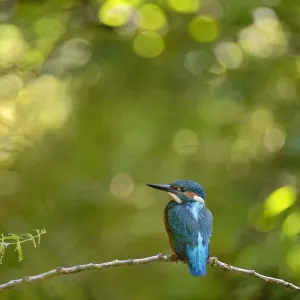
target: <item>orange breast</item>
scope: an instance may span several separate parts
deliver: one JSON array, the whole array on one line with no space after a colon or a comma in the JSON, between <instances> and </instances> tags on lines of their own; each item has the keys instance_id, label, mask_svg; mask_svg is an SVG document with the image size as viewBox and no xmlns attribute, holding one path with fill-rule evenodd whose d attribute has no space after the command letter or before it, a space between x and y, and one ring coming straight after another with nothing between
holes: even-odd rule
<instances>
[{"instance_id":1,"label":"orange breast","mask_svg":"<svg viewBox=\"0 0 300 300\"><path fill-rule=\"evenodd\" d=\"M169 243L171 247L174 254L177 257L174 247L174 245L171 238L171 233L168 222L168 211L167 206L164 211L164 222L166 231L168 235L169 241Z\"/></svg>"}]
</instances>

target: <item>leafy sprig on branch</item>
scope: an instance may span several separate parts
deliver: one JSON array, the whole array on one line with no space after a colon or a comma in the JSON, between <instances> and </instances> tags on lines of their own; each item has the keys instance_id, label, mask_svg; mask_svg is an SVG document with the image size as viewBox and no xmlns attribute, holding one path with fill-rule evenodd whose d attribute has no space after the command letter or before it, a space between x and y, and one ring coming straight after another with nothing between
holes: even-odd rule
<instances>
[{"instance_id":1,"label":"leafy sprig on branch","mask_svg":"<svg viewBox=\"0 0 300 300\"><path fill-rule=\"evenodd\" d=\"M4 234L1 234L0 243L0 264L2 264L2 261L4 257L4 255L8 247L13 246L14 246L18 256L18 260L21 261L23 260L23 250L21 244L30 241L32 242L34 247L36 247L38 243L39 245L41 240L41 235L45 234L46 233L46 229L34 229L34 234L28 233L17 235L18 234L9 233L8 236L4 236Z\"/></svg>"}]
</instances>

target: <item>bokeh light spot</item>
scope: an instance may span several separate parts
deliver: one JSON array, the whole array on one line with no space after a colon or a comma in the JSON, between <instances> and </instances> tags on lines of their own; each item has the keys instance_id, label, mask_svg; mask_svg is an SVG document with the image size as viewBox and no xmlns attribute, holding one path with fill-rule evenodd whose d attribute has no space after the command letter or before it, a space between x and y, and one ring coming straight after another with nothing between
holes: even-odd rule
<instances>
[{"instance_id":1,"label":"bokeh light spot","mask_svg":"<svg viewBox=\"0 0 300 300\"><path fill-rule=\"evenodd\" d=\"M294 212L287 216L282 226L282 231L285 236L291 237L297 235L300 231L300 215L298 212Z\"/></svg>"},{"instance_id":2,"label":"bokeh light spot","mask_svg":"<svg viewBox=\"0 0 300 300\"><path fill-rule=\"evenodd\" d=\"M0 120L6 124L6 125L10 126L14 124L16 120L16 106L14 101L5 101L0 107Z\"/></svg>"},{"instance_id":3,"label":"bokeh light spot","mask_svg":"<svg viewBox=\"0 0 300 300\"><path fill-rule=\"evenodd\" d=\"M293 205L296 201L296 192L294 188L290 186L284 186L279 188L269 195L265 201L265 205L264 214L269 217L274 217L278 215Z\"/></svg>"},{"instance_id":4,"label":"bokeh light spot","mask_svg":"<svg viewBox=\"0 0 300 300\"><path fill-rule=\"evenodd\" d=\"M68 41L61 47L59 60L62 65L66 67L73 68L81 67L86 64L89 60L91 55L90 46L90 45L85 39L77 38L73 38Z\"/></svg>"},{"instance_id":5,"label":"bokeh light spot","mask_svg":"<svg viewBox=\"0 0 300 300\"><path fill-rule=\"evenodd\" d=\"M276 226L274 219L272 218L267 218L261 213L256 219L254 223L255 228L259 231L262 232L268 232L275 228L275 224Z\"/></svg>"},{"instance_id":6,"label":"bokeh light spot","mask_svg":"<svg viewBox=\"0 0 300 300\"><path fill-rule=\"evenodd\" d=\"M207 66L207 54L205 53L207 52L195 50L197 51L190 51L185 55L184 62L185 68L192 74L196 76L201 74Z\"/></svg>"},{"instance_id":7,"label":"bokeh light spot","mask_svg":"<svg viewBox=\"0 0 300 300\"><path fill-rule=\"evenodd\" d=\"M37 79L20 91L16 100L19 113L22 115L23 125L23 130L35 130L33 131L48 129L58 129L63 125L69 115L71 107L70 99L69 97L64 83L58 80L55 76L47 75L43 75Z\"/></svg>"},{"instance_id":8,"label":"bokeh light spot","mask_svg":"<svg viewBox=\"0 0 300 300\"><path fill-rule=\"evenodd\" d=\"M276 83L275 84L275 88L274 90L274 85L272 82L271 87L274 94L275 91L275 95L279 98L283 100L292 100L296 98L297 96L297 85L295 81L288 77L282 77L278 78Z\"/></svg>"},{"instance_id":9,"label":"bokeh light spot","mask_svg":"<svg viewBox=\"0 0 300 300\"><path fill-rule=\"evenodd\" d=\"M33 29L35 33L39 38L44 39L45 37L48 39L55 40L61 36L63 34L64 30L63 24L58 20L52 18L44 17L35 22L34 24L33 22Z\"/></svg>"},{"instance_id":10,"label":"bokeh light spot","mask_svg":"<svg viewBox=\"0 0 300 300\"><path fill-rule=\"evenodd\" d=\"M240 67L243 61L243 54L240 48L236 43L230 42L221 42L215 49L215 54L216 58L223 67L227 69L236 69Z\"/></svg>"},{"instance_id":11,"label":"bokeh light spot","mask_svg":"<svg viewBox=\"0 0 300 300\"><path fill-rule=\"evenodd\" d=\"M181 13L191 13L196 12L200 9L201 5L201 1L199 0L167 0L168 5L174 10Z\"/></svg>"},{"instance_id":12,"label":"bokeh light spot","mask_svg":"<svg viewBox=\"0 0 300 300\"><path fill-rule=\"evenodd\" d=\"M287 263L289 267L293 272L298 273L300 272L300 247L299 245L295 245L295 246L290 248L288 251L286 259Z\"/></svg>"},{"instance_id":13,"label":"bokeh light spot","mask_svg":"<svg viewBox=\"0 0 300 300\"><path fill-rule=\"evenodd\" d=\"M189 129L179 129L181 130L177 131L174 137L173 142L173 146L175 151L179 154L186 154L184 155L192 154L198 151L199 145L199 139L196 133L193 131Z\"/></svg>"},{"instance_id":14,"label":"bokeh light spot","mask_svg":"<svg viewBox=\"0 0 300 300\"><path fill-rule=\"evenodd\" d=\"M250 54L258 57L265 58L271 56L278 56L287 52L288 46L287 36L285 31L283 27L278 20L276 15L274 11L269 8L262 7L254 10L253 15L254 23L251 25L241 30L239 34L239 42L243 49Z\"/></svg>"},{"instance_id":15,"label":"bokeh light spot","mask_svg":"<svg viewBox=\"0 0 300 300\"><path fill-rule=\"evenodd\" d=\"M116 27L124 25L128 22L133 12L133 7L126 2L127 1L115 0L108 0L100 7L98 15L100 21L105 24L107 25Z\"/></svg>"},{"instance_id":16,"label":"bokeh light spot","mask_svg":"<svg viewBox=\"0 0 300 300\"><path fill-rule=\"evenodd\" d=\"M267 151L270 152L276 152L280 150L284 146L286 138L285 139L285 135L281 129L277 128L270 128L266 130L264 138L264 145Z\"/></svg>"},{"instance_id":17,"label":"bokeh light spot","mask_svg":"<svg viewBox=\"0 0 300 300\"><path fill-rule=\"evenodd\" d=\"M135 183L134 185L134 181L130 175L126 173L117 173L112 179L110 185L110 192L117 198L121 199L129 197L132 193L134 189Z\"/></svg>"},{"instance_id":18,"label":"bokeh light spot","mask_svg":"<svg viewBox=\"0 0 300 300\"><path fill-rule=\"evenodd\" d=\"M259 7L253 10L253 19L256 26L268 31L268 30L272 31L272 30L275 25L276 27L278 22L277 17L273 9L266 7Z\"/></svg>"},{"instance_id":19,"label":"bokeh light spot","mask_svg":"<svg viewBox=\"0 0 300 300\"><path fill-rule=\"evenodd\" d=\"M23 86L23 84L22 80L18 75L14 74L7 74L5 75L0 77L0 92L1 90L0 96L0 100L5 100L14 99L17 95L19 91Z\"/></svg>"},{"instance_id":20,"label":"bokeh light spot","mask_svg":"<svg viewBox=\"0 0 300 300\"><path fill-rule=\"evenodd\" d=\"M166 22L166 20L165 15L163 11L158 5L152 4L146 4L141 7L139 11L140 17L140 21L139 25L142 29L147 30L157 30L165 26Z\"/></svg>"},{"instance_id":21,"label":"bokeh light spot","mask_svg":"<svg viewBox=\"0 0 300 300\"><path fill-rule=\"evenodd\" d=\"M31 50L26 53L23 58L22 65L25 68L30 69L38 66L44 62L44 58L45 58L42 52L41 51Z\"/></svg>"},{"instance_id":22,"label":"bokeh light spot","mask_svg":"<svg viewBox=\"0 0 300 300\"><path fill-rule=\"evenodd\" d=\"M136 36L133 43L133 48L136 53L141 56L145 58L153 58L159 55L163 52L164 48L164 42L162 37L158 34L154 32L148 31L144 31Z\"/></svg>"},{"instance_id":23,"label":"bokeh light spot","mask_svg":"<svg viewBox=\"0 0 300 300\"><path fill-rule=\"evenodd\" d=\"M215 40L218 34L218 26L215 19L209 16L208 16L202 15L204 16L199 16L195 18L190 22L189 27L189 31L191 36L195 41L200 42L211 42Z\"/></svg>"},{"instance_id":24,"label":"bokeh light spot","mask_svg":"<svg viewBox=\"0 0 300 300\"><path fill-rule=\"evenodd\" d=\"M27 49L27 46L20 31L16 26L8 24L2 24L0 27L0 66L7 67L9 64L14 63L24 55Z\"/></svg>"},{"instance_id":25,"label":"bokeh light spot","mask_svg":"<svg viewBox=\"0 0 300 300\"><path fill-rule=\"evenodd\" d=\"M258 131L261 132L263 132L269 127L273 124L274 117L271 111L267 109L261 108L260 108L252 112L251 119L252 126Z\"/></svg>"}]
</instances>

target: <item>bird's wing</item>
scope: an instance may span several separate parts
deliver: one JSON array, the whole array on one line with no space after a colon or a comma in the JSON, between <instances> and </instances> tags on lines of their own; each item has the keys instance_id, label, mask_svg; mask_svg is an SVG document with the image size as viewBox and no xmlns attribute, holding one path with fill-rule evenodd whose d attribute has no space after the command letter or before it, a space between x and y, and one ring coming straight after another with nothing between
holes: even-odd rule
<instances>
[{"instance_id":1,"label":"bird's wing","mask_svg":"<svg viewBox=\"0 0 300 300\"><path fill-rule=\"evenodd\" d=\"M212 232L212 224L213 218L211 213L205 206L200 203L191 203L193 204L182 205L178 205L171 207L168 211L168 222L171 233L173 238L174 244L179 250L184 251L186 244L197 246L199 241L199 232L202 239L202 245L207 245L211 236Z\"/></svg>"}]
</instances>

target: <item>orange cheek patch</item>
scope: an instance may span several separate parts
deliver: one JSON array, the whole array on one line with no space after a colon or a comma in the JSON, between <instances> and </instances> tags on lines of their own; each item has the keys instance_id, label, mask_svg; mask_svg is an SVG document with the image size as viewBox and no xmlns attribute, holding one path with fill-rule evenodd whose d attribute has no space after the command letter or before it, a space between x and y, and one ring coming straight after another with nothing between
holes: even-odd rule
<instances>
[{"instance_id":1,"label":"orange cheek patch","mask_svg":"<svg viewBox=\"0 0 300 300\"><path fill-rule=\"evenodd\" d=\"M185 192L184 194L193 199L193 198L196 194L192 192Z\"/></svg>"}]
</instances>

